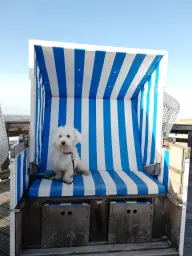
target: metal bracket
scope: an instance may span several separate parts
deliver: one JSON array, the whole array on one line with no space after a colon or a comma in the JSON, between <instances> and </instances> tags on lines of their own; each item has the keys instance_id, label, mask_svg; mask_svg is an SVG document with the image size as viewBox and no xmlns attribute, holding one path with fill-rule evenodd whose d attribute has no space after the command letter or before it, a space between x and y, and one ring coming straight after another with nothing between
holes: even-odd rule
<instances>
[{"instance_id":1,"label":"metal bracket","mask_svg":"<svg viewBox=\"0 0 192 256\"><path fill-rule=\"evenodd\" d=\"M158 176L160 173L160 163L155 163L157 164L153 164L148 166L144 166L144 170L149 174L153 176Z\"/></svg>"}]
</instances>

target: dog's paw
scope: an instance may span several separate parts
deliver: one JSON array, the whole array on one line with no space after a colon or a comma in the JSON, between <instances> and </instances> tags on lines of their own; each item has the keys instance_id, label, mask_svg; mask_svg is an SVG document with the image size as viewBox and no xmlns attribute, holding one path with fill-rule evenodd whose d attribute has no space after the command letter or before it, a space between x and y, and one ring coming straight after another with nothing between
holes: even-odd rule
<instances>
[{"instance_id":1,"label":"dog's paw","mask_svg":"<svg viewBox=\"0 0 192 256\"><path fill-rule=\"evenodd\" d=\"M82 174L86 176L90 175L90 172L86 170L84 170L83 169Z\"/></svg>"},{"instance_id":2,"label":"dog's paw","mask_svg":"<svg viewBox=\"0 0 192 256\"><path fill-rule=\"evenodd\" d=\"M73 177L68 177L66 178L64 177L63 181L68 184L71 184L73 181Z\"/></svg>"}]
</instances>

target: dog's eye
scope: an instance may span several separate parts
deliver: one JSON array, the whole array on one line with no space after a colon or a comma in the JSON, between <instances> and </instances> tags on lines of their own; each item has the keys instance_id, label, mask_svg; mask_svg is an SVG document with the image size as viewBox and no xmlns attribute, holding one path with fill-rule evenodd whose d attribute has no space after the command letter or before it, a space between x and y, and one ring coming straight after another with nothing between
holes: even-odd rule
<instances>
[{"instance_id":1,"label":"dog's eye","mask_svg":"<svg viewBox=\"0 0 192 256\"><path fill-rule=\"evenodd\" d=\"M59 138L63 137L61 136L63 135L59 135Z\"/></svg>"},{"instance_id":2,"label":"dog's eye","mask_svg":"<svg viewBox=\"0 0 192 256\"><path fill-rule=\"evenodd\" d=\"M70 138L70 135L67 135L67 138Z\"/></svg>"}]
</instances>

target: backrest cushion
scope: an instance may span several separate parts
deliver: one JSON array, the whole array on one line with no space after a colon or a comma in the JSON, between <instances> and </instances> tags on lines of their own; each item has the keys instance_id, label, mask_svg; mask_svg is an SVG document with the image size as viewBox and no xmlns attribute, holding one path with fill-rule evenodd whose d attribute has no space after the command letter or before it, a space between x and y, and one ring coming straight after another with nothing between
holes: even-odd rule
<instances>
[{"instance_id":1,"label":"backrest cushion","mask_svg":"<svg viewBox=\"0 0 192 256\"><path fill-rule=\"evenodd\" d=\"M84 165L89 171L123 171L135 171L142 170L142 160L141 155L139 133L135 101L125 100L117 100L97 99L54 97L48 99L48 104L46 104L43 138L41 170L52 169L51 160L52 152L51 137L58 126L63 126L66 124L79 130L82 135L82 143L77 145L78 151Z\"/></svg>"}]
</instances>

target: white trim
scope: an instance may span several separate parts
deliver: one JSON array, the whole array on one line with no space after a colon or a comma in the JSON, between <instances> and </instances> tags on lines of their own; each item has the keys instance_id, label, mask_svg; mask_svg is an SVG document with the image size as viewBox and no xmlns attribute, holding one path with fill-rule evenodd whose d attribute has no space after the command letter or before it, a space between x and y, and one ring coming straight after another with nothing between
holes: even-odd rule
<instances>
[{"instance_id":1,"label":"white trim","mask_svg":"<svg viewBox=\"0 0 192 256\"><path fill-rule=\"evenodd\" d=\"M167 68L168 54L165 54L160 62L159 72L159 76L158 93L158 106L157 113L156 138L156 150L155 155L156 159L156 163L161 163L161 157L162 149L161 151L162 145L162 125L163 107L163 96L164 88L166 84Z\"/></svg>"},{"instance_id":2,"label":"white trim","mask_svg":"<svg viewBox=\"0 0 192 256\"><path fill-rule=\"evenodd\" d=\"M100 50L98 51L117 52L122 52L132 54L138 54L157 55L164 55L168 52L167 51L159 50L153 50L134 48L116 47L107 46L91 45L83 44L58 42L53 41L35 40L29 40L30 47L32 44L34 48L35 45L39 45L43 47L59 47L71 49L85 49L89 51L93 51ZM31 68L32 64L31 61L29 65Z\"/></svg>"},{"instance_id":3,"label":"white trim","mask_svg":"<svg viewBox=\"0 0 192 256\"><path fill-rule=\"evenodd\" d=\"M185 229L186 219L187 202L188 190L188 184L189 174L190 160L188 159L186 159L184 163L183 183L182 190L182 199L183 205L182 205L181 222L180 234L179 251L179 255L182 256L183 256L184 244Z\"/></svg>"},{"instance_id":4,"label":"white trim","mask_svg":"<svg viewBox=\"0 0 192 256\"><path fill-rule=\"evenodd\" d=\"M15 213L11 211L10 214L10 256L15 256Z\"/></svg>"},{"instance_id":5,"label":"white trim","mask_svg":"<svg viewBox=\"0 0 192 256\"><path fill-rule=\"evenodd\" d=\"M31 87L30 110L30 131L29 129L30 135L30 139L29 156L29 162L33 162L34 158L34 148L35 144L34 141L35 135L34 137L35 129L35 97L36 93L35 90L36 86L35 79L36 75L35 64L35 55L33 43L29 42L29 69L33 70L31 75L30 78ZM29 71L30 73L30 70Z\"/></svg>"},{"instance_id":6,"label":"white trim","mask_svg":"<svg viewBox=\"0 0 192 256\"><path fill-rule=\"evenodd\" d=\"M17 183L16 166L16 158L11 158L10 161L10 208L11 210L14 209L17 203Z\"/></svg>"}]
</instances>

